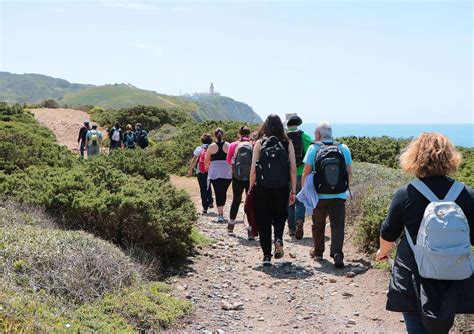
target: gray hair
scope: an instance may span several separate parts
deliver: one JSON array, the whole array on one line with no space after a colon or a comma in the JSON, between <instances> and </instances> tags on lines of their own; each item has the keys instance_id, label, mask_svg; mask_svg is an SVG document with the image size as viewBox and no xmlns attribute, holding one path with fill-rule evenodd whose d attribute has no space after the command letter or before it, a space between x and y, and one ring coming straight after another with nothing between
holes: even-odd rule
<instances>
[{"instance_id":1,"label":"gray hair","mask_svg":"<svg viewBox=\"0 0 474 334\"><path fill-rule=\"evenodd\" d=\"M315 132L316 137L319 132L321 139L332 139L332 128L330 123L326 122L319 122L317 126Z\"/></svg>"}]
</instances>

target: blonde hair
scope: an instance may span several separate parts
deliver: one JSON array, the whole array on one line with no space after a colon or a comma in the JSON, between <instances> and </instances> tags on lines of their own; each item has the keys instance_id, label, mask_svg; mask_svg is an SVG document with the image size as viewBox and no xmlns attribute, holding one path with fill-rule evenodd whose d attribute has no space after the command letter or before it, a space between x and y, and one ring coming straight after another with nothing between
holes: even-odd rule
<instances>
[{"instance_id":1,"label":"blonde hair","mask_svg":"<svg viewBox=\"0 0 474 334\"><path fill-rule=\"evenodd\" d=\"M400 163L403 170L408 173L420 178L432 176L445 176L455 173L462 161L462 155L455 147L449 138L442 134L438 133L422 133L415 140L411 141L400 156Z\"/></svg>"},{"instance_id":2,"label":"blonde hair","mask_svg":"<svg viewBox=\"0 0 474 334\"><path fill-rule=\"evenodd\" d=\"M133 129L132 125L131 124L127 124L126 127L127 132L128 130L132 131Z\"/></svg>"}]
</instances>

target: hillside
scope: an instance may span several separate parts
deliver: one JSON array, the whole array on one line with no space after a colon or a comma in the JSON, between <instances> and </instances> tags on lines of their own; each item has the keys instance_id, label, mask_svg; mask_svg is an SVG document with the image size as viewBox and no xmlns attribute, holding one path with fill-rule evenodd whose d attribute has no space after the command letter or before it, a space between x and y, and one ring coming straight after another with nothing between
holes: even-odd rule
<instances>
[{"instance_id":1,"label":"hillside","mask_svg":"<svg viewBox=\"0 0 474 334\"><path fill-rule=\"evenodd\" d=\"M7 72L0 72L0 100L9 103L36 103L46 99L54 99L59 100L67 93L77 91L88 87L91 85L87 85L71 83L65 80L38 74L15 74Z\"/></svg>"},{"instance_id":2,"label":"hillside","mask_svg":"<svg viewBox=\"0 0 474 334\"><path fill-rule=\"evenodd\" d=\"M236 101L228 97L216 96L182 97L162 94L152 91L138 88L130 84L109 84L101 86L87 85L70 83L65 80L37 74L14 74L6 72L0 72L0 100L9 103L27 103L31 104L40 102L46 99L55 99L61 104L75 107L84 106L97 106L106 109L113 109L128 108L138 105L145 105L163 108L171 108L189 112L198 121L210 120L235 120L253 123L262 122L261 118L247 104Z\"/></svg>"}]
</instances>

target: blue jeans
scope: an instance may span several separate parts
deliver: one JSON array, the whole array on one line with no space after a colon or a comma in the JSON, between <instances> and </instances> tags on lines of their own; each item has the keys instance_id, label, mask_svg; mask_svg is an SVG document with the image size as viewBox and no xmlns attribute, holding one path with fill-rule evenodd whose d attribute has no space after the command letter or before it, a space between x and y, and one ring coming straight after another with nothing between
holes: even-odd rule
<instances>
[{"instance_id":1,"label":"blue jeans","mask_svg":"<svg viewBox=\"0 0 474 334\"><path fill-rule=\"evenodd\" d=\"M408 334L429 334L429 333L425 328L423 325L421 318L418 313L403 313L406 329Z\"/></svg>"},{"instance_id":2,"label":"blue jeans","mask_svg":"<svg viewBox=\"0 0 474 334\"><path fill-rule=\"evenodd\" d=\"M295 204L288 206L288 226L289 230L293 231L296 230L296 221L300 220L304 221L305 215L305 209L304 204L299 201L296 198ZM301 176L297 176L297 180L296 193L300 192L301 190Z\"/></svg>"},{"instance_id":3,"label":"blue jeans","mask_svg":"<svg viewBox=\"0 0 474 334\"><path fill-rule=\"evenodd\" d=\"M84 157L85 145L85 141L81 141L80 144L80 153L81 157Z\"/></svg>"}]
</instances>

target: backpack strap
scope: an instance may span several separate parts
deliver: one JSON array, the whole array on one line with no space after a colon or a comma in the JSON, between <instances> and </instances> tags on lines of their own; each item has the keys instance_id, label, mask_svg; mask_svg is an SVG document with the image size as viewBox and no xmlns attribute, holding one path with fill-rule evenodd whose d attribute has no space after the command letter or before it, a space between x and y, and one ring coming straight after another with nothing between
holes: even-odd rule
<instances>
[{"instance_id":1,"label":"backpack strap","mask_svg":"<svg viewBox=\"0 0 474 334\"><path fill-rule=\"evenodd\" d=\"M429 188L424 182L419 179L417 179L413 181L412 180L411 185L417 190L426 198L431 202L435 202L440 200L439 199Z\"/></svg>"},{"instance_id":2,"label":"backpack strap","mask_svg":"<svg viewBox=\"0 0 474 334\"><path fill-rule=\"evenodd\" d=\"M454 181L454 182L444 199L444 201L448 201L453 202L457 199L463 190L464 190L465 186L462 182L456 181Z\"/></svg>"},{"instance_id":3,"label":"backpack strap","mask_svg":"<svg viewBox=\"0 0 474 334\"><path fill-rule=\"evenodd\" d=\"M405 236L409 244L410 248L414 251L415 246L410 234L408 230L405 225Z\"/></svg>"}]
</instances>

